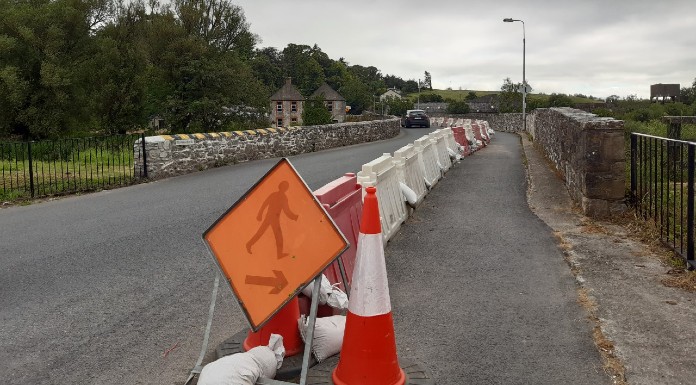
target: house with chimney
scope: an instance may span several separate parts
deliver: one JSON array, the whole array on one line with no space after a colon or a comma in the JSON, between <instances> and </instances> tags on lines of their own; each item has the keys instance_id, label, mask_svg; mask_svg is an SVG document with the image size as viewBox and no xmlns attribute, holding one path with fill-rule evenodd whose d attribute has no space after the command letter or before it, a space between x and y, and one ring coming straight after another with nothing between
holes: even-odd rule
<instances>
[{"instance_id":1,"label":"house with chimney","mask_svg":"<svg viewBox=\"0 0 696 385\"><path fill-rule=\"evenodd\" d=\"M311 96L312 98L320 96L324 99L324 103L331 115L333 123L340 123L345 122L346 116L346 100L336 91L326 83L323 83Z\"/></svg>"},{"instance_id":2,"label":"house with chimney","mask_svg":"<svg viewBox=\"0 0 696 385\"><path fill-rule=\"evenodd\" d=\"M273 127L287 127L293 125L302 125L302 114L305 99L297 88L291 82L291 78L288 78L283 86L275 93L270 97L270 119Z\"/></svg>"},{"instance_id":3,"label":"house with chimney","mask_svg":"<svg viewBox=\"0 0 696 385\"><path fill-rule=\"evenodd\" d=\"M297 88L292 83L289 77L283 86L275 93L270 98L270 118L272 127L286 127L303 124L302 115L306 99ZM333 122L338 123L346 122L346 100L336 91L325 82L310 96L313 97L321 96L324 100L325 106L331 114Z\"/></svg>"}]
</instances>

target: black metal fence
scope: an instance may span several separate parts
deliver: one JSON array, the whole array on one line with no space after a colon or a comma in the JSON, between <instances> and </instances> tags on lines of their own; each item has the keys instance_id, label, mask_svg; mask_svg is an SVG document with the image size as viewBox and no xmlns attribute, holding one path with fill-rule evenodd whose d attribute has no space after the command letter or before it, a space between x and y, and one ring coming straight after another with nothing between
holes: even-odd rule
<instances>
[{"instance_id":1,"label":"black metal fence","mask_svg":"<svg viewBox=\"0 0 696 385\"><path fill-rule=\"evenodd\" d=\"M694 180L696 143L670 139L643 134L631 133L631 192L637 214L646 220L653 220L659 232L661 241L687 261L691 268L696 267L694 260Z\"/></svg>"},{"instance_id":2,"label":"black metal fence","mask_svg":"<svg viewBox=\"0 0 696 385\"><path fill-rule=\"evenodd\" d=\"M146 157L143 146L133 147L140 138L144 144L144 135L118 135L114 136L23 142L0 142L0 201L11 201L86 191L90 191L132 184L147 176L145 167L135 166L134 157Z\"/></svg>"}]
</instances>

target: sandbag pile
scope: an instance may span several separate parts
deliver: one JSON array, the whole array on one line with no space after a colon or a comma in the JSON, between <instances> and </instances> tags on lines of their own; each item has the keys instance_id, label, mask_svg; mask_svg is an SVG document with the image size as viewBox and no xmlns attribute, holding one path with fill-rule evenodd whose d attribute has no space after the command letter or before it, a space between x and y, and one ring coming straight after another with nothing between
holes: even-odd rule
<instances>
[{"instance_id":1,"label":"sandbag pile","mask_svg":"<svg viewBox=\"0 0 696 385\"><path fill-rule=\"evenodd\" d=\"M206 365L202 370L198 381L198 385L253 385L261 378L274 379L277 369L281 368L285 352L282 336L275 334L271 334L268 346L260 346L253 348L246 352L225 356Z\"/></svg>"}]
</instances>

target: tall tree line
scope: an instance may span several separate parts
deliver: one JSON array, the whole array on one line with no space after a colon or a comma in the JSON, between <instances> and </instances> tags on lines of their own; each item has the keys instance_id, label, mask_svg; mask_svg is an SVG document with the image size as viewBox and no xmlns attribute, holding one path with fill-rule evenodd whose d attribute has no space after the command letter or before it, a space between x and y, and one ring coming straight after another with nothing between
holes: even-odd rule
<instances>
[{"instance_id":1,"label":"tall tree line","mask_svg":"<svg viewBox=\"0 0 696 385\"><path fill-rule=\"evenodd\" d=\"M342 58L333 60L317 46L290 44L282 50L258 47L261 39L252 32L241 8L228 0L175 0L161 3L155 0L0 0L0 135L33 139L95 133L120 133L145 128L152 117L162 117L173 132L220 131L261 126L269 107L268 97L279 88L288 76L307 97L325 81L344 96L354 112L359 113L373 104L373 97L392 86L408 91L416 82L391 75L383 76L377 68L349 64Z\"/></svg>"}]
</instances>

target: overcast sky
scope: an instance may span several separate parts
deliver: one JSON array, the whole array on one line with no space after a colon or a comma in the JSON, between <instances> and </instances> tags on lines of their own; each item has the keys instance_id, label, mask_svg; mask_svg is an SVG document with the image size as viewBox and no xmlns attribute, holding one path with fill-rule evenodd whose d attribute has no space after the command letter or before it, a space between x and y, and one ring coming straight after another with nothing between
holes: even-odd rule
<instances>
[{"instance_id":1,"label":"overcast sky","mask_svg":"<svg viewBox=\"0 0 696 385\"><path fill-rule=\"evenodd\" d=\"M486 1L444 0L417 1L409 0L355 0L351 1L319 0L231 0L243 8L252 30L261 38L261 45L283 49L288 43L317 45L334 60L343 57L350 63L380 68L383 75L391 74L407 79L423 78L424 70L431 73L434 88L497 90L507 76L514 82L522 82L522 23L502 23L505 17L524 20L526 28L526 79L536 92L579 93L603 97L611 95L649 97L649 85L657 83L680 83L682 87L691 84L696 76L696 0L508 0Z\"/></svg>"}]
</instances>

